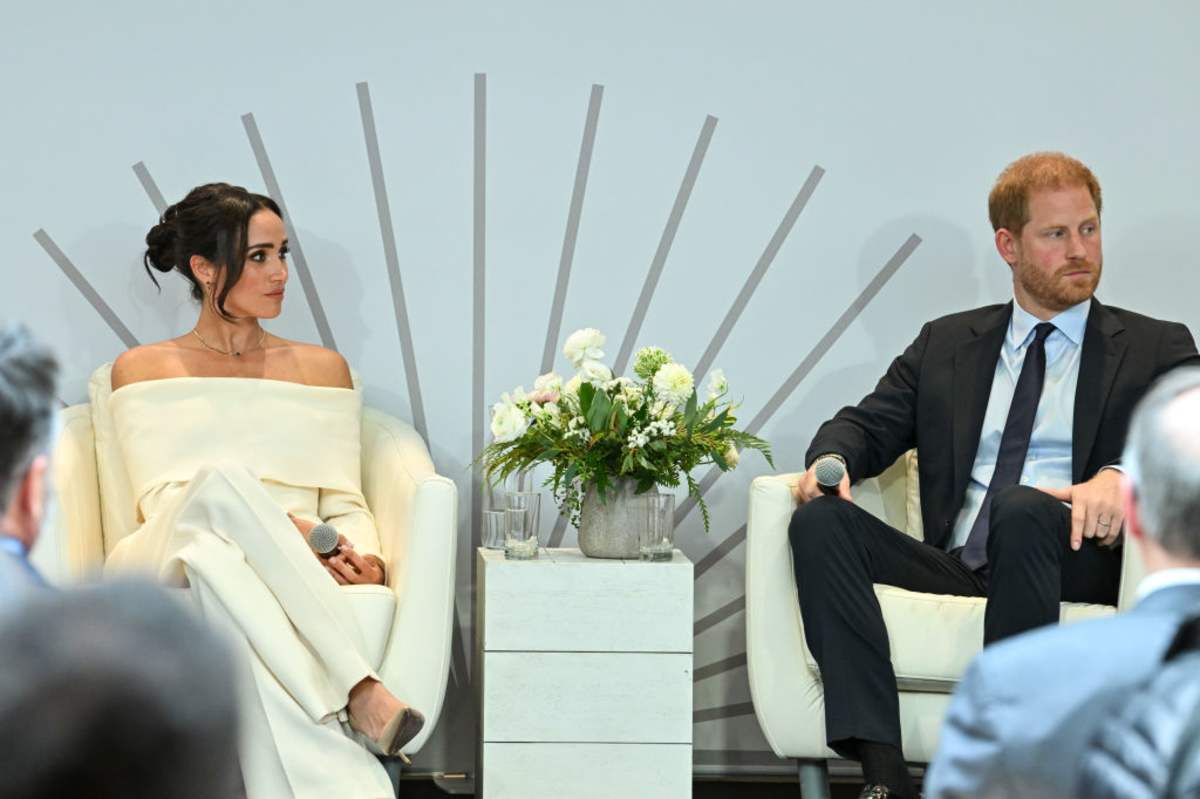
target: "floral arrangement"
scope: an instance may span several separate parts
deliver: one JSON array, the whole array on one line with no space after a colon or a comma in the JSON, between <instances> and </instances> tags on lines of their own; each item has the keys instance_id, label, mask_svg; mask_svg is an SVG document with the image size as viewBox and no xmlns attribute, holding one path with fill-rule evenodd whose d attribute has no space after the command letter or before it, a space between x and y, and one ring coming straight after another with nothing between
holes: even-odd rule
<instances>
[{"instance_id":1,"label":"floral arrangement","mask_svg":"<svg viewBox=\"0 0 1200 799\"><path fill-rule=\"evenodd\" d=\"M728 384L721 369L711 371L703 400L698 396L692 373L659 347L644 347L635 354L634 372L638 379L615 377L602 362L605 335L590 327L569 335L563 351L578 373L567 381L553 372L538 376L530 393L520 387L503 395L493 408L491 423L493 441L481 455L485 475L492 484L545 462L554 468L547 481L559 506L577 527L586 486L594 484L602 501L618 479L634 479L637 493L643 493L658 485L676 487L685 478L689 493L700 505L707 531L710 513L690 472L700 465L715 464L724 472L737 467L740 448L758 449L773 467L769 446L764 440L734 428L736 406L727 400Z\"/></svg>"}]
</instances>

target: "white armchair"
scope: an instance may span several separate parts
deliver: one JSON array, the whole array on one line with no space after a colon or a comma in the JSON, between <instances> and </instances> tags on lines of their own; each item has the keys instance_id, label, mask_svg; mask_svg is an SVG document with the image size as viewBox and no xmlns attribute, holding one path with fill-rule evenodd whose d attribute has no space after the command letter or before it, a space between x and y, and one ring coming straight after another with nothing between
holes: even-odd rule
<instances>
[{"instance_id":1,"label":"white armchair","mask_svg":"<svg viewBox=\"0 0 1200 799\"><path fill-rule=\"evenodd\" d=\"M345 586L367 642L368 657L384 681L402 692L404 699L426 715L427 725L404 750L410 755L418 751L433 732L443 704L449 674L454 600L457 511L457 489L453 482L436 474L425 444L410 426L379 411L364 407L362 421L362 475L364 496L378 524L383 556L389 565L387 586ZM47 524L31 557L36 565L52 582L71 582L99 570L107 553L121 538L136 529L132 493L107 412L109 370L106 365L93 374L90 386L92 403L68 407L62 411L62 430L53 457L58 512Z\"/></svg>"},{"instance_id":2,"label":"white armchair","mask_svg":"<svg viewBox=\"0 0 1200 799\"><path fill-rule=\"evenodd\" d=\"M746 563L746 614L748 675L755 712L765 738L778 756L798 759L801 788L805 799L829 797L827 760L838 756L825 745L823 693L819 670L804 637L787 530L795 507L790 490L801 474L784 474L757 478L750 489ZM899 688L901 727L906 761L928 763L936 750L939 730L953 690L971 660L982 648L985 599L919 593L877 584L876 590L888 630L892 661ZM920 539L921 523L916 452L906 453L880 477L862 482L855 489L855 501L901 531ZM1123 609L1133 602L1134 589L1143 572L1135 546L1125 546L1118 608ZM1111 606L1062 603L1063 622L1111 614L1118 609Z\"/></svg>"}]
</instances>

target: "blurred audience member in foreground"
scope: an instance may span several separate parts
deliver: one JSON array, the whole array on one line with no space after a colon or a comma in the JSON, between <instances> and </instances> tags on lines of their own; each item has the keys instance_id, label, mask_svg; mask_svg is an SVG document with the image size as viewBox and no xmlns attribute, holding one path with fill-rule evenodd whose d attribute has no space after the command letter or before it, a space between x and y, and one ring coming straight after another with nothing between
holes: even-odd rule
<instances>
[{"instance_id":1,"label":"blurred audience member in foreground","mask_svg":"<svg viewBox=\"0 0 1200 799\"><path fill-rule=\"evenodd\" d=\"M49 488L49 451L57 408L56 387L58 368L51 352L35 342L24 327L11 325L0 327L0 613L29 588L43 585L43 581L28 561L28 555L38 535L44 516Z\"/></svg>"},{"instance_id":2,"label":"blurred audience member in foreground","mask_svg":"<svg viewBox=\"0 0 1200 799\"><path fill-rule=\"evenodd\" d=\"M242 791L237 764L235 683L230 653L222 642L163 590L149 584L118 582L67 592L43 592L29 597L19 612L6 615L0 627L0 792L6 799L35 799L86 796L98 799L223 799L236 796Z\"/></svg>"},{"instance_id":3,"label":"blurred audience member in foreground","mask_svg":"<svg viewBox=\"0 0 1200 799\"><path fill-rule=\"evenodd\" d=\"M1135 701L1149 681L1165 674L1162 662L1177 649L1188 619L1200 613L1200 368L1185 367L1168 374L1152 388L1134 411L1122 461L1122 495L1125 532L1141 552L1147 573L1138 590L1137 603L1130 612L1102 619L1035 631L989 648L972 663L950 707L937 754L926 778L926 796L939 799L1005 797L1079 797L1079 762L1102 727L1113 720L1112 701ZM1171 750L1185 743L1180 732L1169 745ZM1186 729L1186 711L1178 728Z\"/></svg>"}]
</instances>

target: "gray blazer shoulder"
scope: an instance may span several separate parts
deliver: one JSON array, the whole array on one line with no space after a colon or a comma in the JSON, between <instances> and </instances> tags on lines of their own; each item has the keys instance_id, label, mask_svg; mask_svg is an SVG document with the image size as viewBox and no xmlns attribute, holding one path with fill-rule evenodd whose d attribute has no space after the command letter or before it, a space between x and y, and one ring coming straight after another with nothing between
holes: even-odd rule
<instances>
[{"instance_id":1,"label":"gray blazer shoulder","mask_svg":"<svg viewBox=\"0 0 1200 799\"><path fill-rule=\"evenodd\" d=\"M1158 590L1129 612L1107 618L1041 629L989 647L973 661L956 691L943 727L937 753L926 777L925 796L943 799L1003 797L1069 796L1080 754L1088 740L1092 729L1079 724L1063 725L1063 721L1101 693L1139 684L1156 670L1182 618L1200 607L1200 585L1186 585Z\"/></svg>"}]
</instances>

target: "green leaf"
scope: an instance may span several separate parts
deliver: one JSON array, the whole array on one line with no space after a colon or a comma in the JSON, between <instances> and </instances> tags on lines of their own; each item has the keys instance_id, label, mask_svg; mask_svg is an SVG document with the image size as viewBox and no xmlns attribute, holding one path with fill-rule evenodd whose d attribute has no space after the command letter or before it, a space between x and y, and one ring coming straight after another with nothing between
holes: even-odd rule
<instances>
[{"instance_id":1,"label":"green leaf","mask_svg":"<svg viewBox=\"0 0 1200 799\"><path fill-rule=\"evenodd\" d=\"M729 412L727 408L719 414L712 420L701 427L701 432L713 432L719 430L724 424Z\"/></svg>"},{"instance_id":2,"label":"green leaf","mask_svg":"<svg viewBox=\"0 0 1200 799\"><path fill-rule=\"evenodd\" d=\"M607 428L608 417L611 410L612 404L604 390L595 391L589 409L584 413L592 432L597 433Z\"/></svg>"},{"instance_id":3,"label":"green leaf","mask_svg":"<svg viewBox=\"0 0 1200 799\"><path fill-rule=\"evenodd\" d=\"M595 389L593 385L585 382L580 385L579 392L580 407L582 415L587 417L595 393Z\"/></svg>"}]
</instances>

